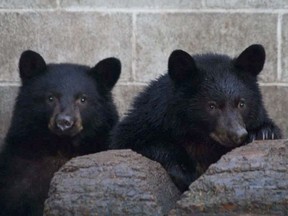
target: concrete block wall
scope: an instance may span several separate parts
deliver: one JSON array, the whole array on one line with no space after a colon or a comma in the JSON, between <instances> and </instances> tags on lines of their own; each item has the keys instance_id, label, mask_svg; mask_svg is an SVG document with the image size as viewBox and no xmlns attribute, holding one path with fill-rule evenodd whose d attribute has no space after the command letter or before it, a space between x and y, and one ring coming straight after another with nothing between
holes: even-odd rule
<instances>
[{"instance_id":1,"label":"concrete block wall","mask_svg":"<svg viewBox=\"0 0 288 216\"><path fill-rule=\"evenodd\" d=\"M12 108L19 84L18 70L17 68L19 57L22 51L29 49L39 52L47 62L71 62L93 66L101 59L112 56L118 57L122 63L122 71L121 78L114 90L115 100L122 115L127 110L132 99L148 82L156 78L167 70L167 60L171 52L175 49L182 49L192 54L214 52L236 56L248 46L254 43L260 43L264 45L267 55L267 62L259 80L265 103L270 115L282 128L286 138L288 135L288 84L288 0L152 0L116 0L1 0L0 5L0 134L5 134L11 116Z\"/></svg>"}]
</instances>

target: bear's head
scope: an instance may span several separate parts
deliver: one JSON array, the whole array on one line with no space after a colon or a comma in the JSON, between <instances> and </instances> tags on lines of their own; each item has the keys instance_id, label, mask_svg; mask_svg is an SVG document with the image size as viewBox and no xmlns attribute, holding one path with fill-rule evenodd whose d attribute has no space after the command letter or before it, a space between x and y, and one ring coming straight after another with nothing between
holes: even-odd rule
<instances>
[{"instance_id":1,"label":"bear's head","mask_svg":"<svg viewBox=\"0 0 288 216\"><path fill-rule=\"evenodd\" d=\"M95 67L91 68L87 66L71 64L46 64L43 58L38 53L28 50L22 53L19 63L19 71L22 84L17 101L15 115L29 115L29 127L39 127L39 133L46 129L58 136L67 137L73 137L79 134L83 131L92 129L105 130L106 124L114 124L115 119L117 114L111 98L111 90L119 78L121 69L121 64L119 60L115 58L108 58L97 63Z\"/></svg>"},{"instance_id":2,"label":"bear's head","mask_svg":"<svg viewBox=\"0 0 288 216\"><path fill-rule=\"evenodd\" d=\"M185 129L190 130L197 141L197 136L202 137L208 137L222 146L231 147L239 146L245 142L249 131L262 123L259 120L265 111L263 107L261 94L257 82L257 76L263 68L265 60L265 53L264 48L260 45L251 45L240 54L237 58L233 59L225 55L209 54L192 56L181 50L175 50L170 56L168 64L168 73L174 87L176 97L178 101L176 107L179 119Z\"/></svg>"}]
</instances>

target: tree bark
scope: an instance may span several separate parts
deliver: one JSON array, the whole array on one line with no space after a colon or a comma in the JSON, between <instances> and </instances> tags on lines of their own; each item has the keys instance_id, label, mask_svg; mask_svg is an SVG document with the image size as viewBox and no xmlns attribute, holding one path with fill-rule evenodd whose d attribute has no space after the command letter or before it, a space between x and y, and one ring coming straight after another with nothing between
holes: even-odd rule
<instances>
[{"instance_id":1,"label":"tree bark","mask_svg":"<svg viewBox=\"0 0 288 216\"><path fill-rule=\"evenodd\" d=\"M155 216L167 214L169 210L175 206L176 202L180 197L180 193L170 179L163 167L158 163L150 160L130 150L113 150L75 158L64 165L55 175L50 185L49 196L45 203L44 215L49 216L63 215L67 216L71 215L75 216L80 215L113 215L118 216L151 215Z\"/></svg>"}]
</instances>

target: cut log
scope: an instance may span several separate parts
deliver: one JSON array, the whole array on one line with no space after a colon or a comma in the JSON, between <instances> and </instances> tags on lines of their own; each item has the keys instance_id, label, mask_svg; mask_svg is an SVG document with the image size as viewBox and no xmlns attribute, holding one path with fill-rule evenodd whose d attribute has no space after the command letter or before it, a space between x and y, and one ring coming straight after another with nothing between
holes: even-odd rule
<instances>
[{"instance_id":1,"label":"cut log","mask_svg":"<svg viewBox=\"0 0 288 216\"><path fill-rule=\"evenodd\" d=\"M183 194L181 200L177 202L176 208L169 212L169 216L188 216L192 215L207 216L215 215L219 216L234 215L288 215L288 142L284 140L267 141L258 141L242 147L237 148L225 155L215 164L211 165L204 175L190 185L189 190Z\"/></svg>"},{"instance_id":2,"label":"cut log","mask_svg":"<svg viewBox=\"0 0 288 216\"><path fill-rule=\"evenodd\" d=\"M151 215L155 216L167 214L169 210L175 206L176 202L180 197L180 193L170 179L163 167L158 163L150 160L130 150L113 150L75 158L64 165L55 175L50 185L49 197L45 203L44 215L48 216L71 215L75 216L80 215L113 215L118 216Z\"/></svg>"}]
</instances>

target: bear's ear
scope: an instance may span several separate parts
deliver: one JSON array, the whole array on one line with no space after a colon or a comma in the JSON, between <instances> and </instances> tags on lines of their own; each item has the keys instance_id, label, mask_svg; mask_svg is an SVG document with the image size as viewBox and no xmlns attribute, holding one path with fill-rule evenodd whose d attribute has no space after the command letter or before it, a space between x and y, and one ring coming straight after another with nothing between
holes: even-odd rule
<instances>
[{"instance_id":1,"label":"bear's ear","mask_svg":"<svg viewBox=\"0 0 288 216\"><path fill-rule=\"evenodd\" d=\"M256 76L262 71L265 61L265 50L263 46L259 44L253 44L247 48L240 54L238 58L235 59L235 66L243 70L248 72L253 75Z\"/></svg>"},{"instance_id":2,"label":"bear's ear","mask_svg":"<svg viewBox=\"0 0 288 216\"><path fill-rule=\"evenodd\" d=\"M35 52L30 50L25 50L21 55L19 62L19 67L20 77L22 80L26 80L33 77L38 74L46 70L46 66L47 67L45 62L41 55Z\"/></svg>"},{"instance_id":3,"label":"bear's ear","mask_svg":"<svg viewBox=\"0 0 288 216\"><path fill-rule=\"evenodd\" d=\"M91 69L90 74L94 77L95 77L98 82L99 83L109 90L111 90L116 83L119 78L121 71L121 63L119 59L111 57L112 58L107 58L97 63L95 67Z\"/></svg>"},{"instance_id":4,"label":"bear's ear","mask_svg":"<svg viewBox=\"0 0 288 216\"><path fill-rule=\"evenodd\" d=\"M184 51L180 50L176 50L171 53L171 54L168 61L168 73L171 79L177 84L178 84L184 81L190 80L195 74L197 70L195 62L191 55L190 55Z\"/></svg>"}]
</instances>

